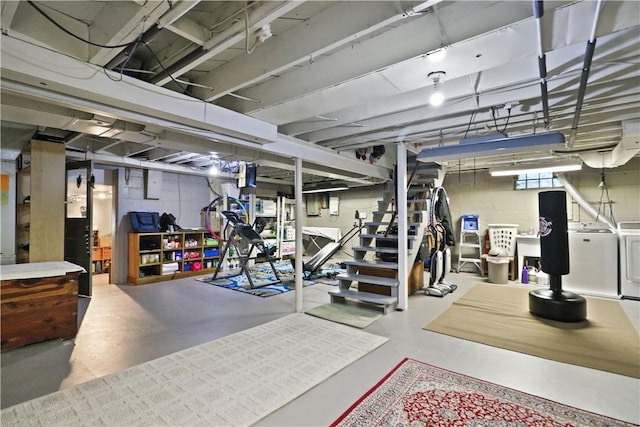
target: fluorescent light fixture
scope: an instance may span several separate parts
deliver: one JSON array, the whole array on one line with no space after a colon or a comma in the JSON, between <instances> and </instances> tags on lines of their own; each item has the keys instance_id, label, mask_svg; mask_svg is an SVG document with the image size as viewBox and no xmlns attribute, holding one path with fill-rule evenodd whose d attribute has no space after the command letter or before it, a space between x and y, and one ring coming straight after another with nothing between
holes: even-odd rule
<instances>
[{"instance_id":1,"label":"fluorescent light fixture","mask_svg":"<svg viewBox=\"0 0 640 427\"><path fill-rule=\"evenodd\" d=\"M327 192L331 192L348 190L349 188L346 186L334 186L336 187L316 188L304 190L303 189L302 193L307 194L314 193Z\"/></svg>"},{"instance_id":2,"label":"fluorescent light fixture","mask_svg":"<svg viewBox=\"0 0 640 427\"><path fill-rule=\"evenodd\" d=\"M440 147L428 148L423 149L417 156L417 160L425 162L437 162L472 157L484 157L521 152L532 151L538 149L557 149L565 147L565 136L560 132L546 132L536 134L508 137L500 134L482 137L465 139L461 140L459 144Z\"/></svg>"},{"instance_id":3,"label":"fluorescent light fixture","mask_svg":"<svg viewBox=\"0 0 640 427\"><path fill-rule=\"evenodd\" d=\"M490 174L495 177L528 174L532 174L550 172L564 172L582 170L582 161L571 161L569 162L561 162L542 164L544 163L536 164L527 164L515 165L511 167L491 169Z\"/></svg>"}]
</instances>

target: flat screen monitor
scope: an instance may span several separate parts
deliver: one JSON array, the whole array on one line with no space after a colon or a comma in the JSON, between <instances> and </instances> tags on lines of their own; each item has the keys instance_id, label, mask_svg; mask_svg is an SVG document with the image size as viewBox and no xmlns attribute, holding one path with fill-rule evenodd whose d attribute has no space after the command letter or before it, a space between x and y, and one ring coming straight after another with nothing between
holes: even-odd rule
<instances>
[{"instance_id":1,"label":"flat screen monitor","mask_svg":"<svg viewBox=\"0 0 640 427\"><path fill-rule=\"evenodd\" d=\"M238 181L238 188L243 188L247 187L252 188L256 188L257 184L257 164L245 163L247 164L241 164L239 176Z\"/></svg>"}]
</instances>

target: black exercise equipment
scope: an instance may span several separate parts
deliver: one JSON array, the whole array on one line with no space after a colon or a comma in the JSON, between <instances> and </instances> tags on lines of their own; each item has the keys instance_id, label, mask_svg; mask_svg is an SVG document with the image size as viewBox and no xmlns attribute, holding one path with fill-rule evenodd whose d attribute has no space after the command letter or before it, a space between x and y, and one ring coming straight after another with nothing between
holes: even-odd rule
<instances>
[{"instance_id":1,"label":"black exercise equipment","mask_svg":"<svg viewBox=\"0 0 640 427\"><path fill-rule=\"evenodd\" d=\"M259 234L251 225L244 222L235 212L229 211L221 211L220 214L226 221L224 230L226 235L227 228L232 228L230 232L220 257L220 261L212 278L216 279L218 274L229 251L232 246L238 259L241 271L247 278L251 288L266 286L272 284L280 283L280 277L273 263L277 259L274 255L276 247L267 247ZM256 286L253 281L251 274L247 266L248 260L263 260L269 263L274 274L277 280ZM256 257L250 257L255 247L259 252Z\"/></svg>"},{"instance_id":2,"label":"black exercise equipment","mask_svg":"<svg viewBox=\"0 0 640 427\"><path fill-rule=\"evenodd\" d=\"M303 263L303 270L306 277L310 276L314 274L341 248L364 228L362 221L359 217L357 210L356 212L356 217L358 221L342 238L337 241L331 242L327 244L310 259ZM291 258L291 262L295 269L295 258Z\"/></svg>"},{"instance_id":3,"label":"black exercise equipment","mask_svg":"<svg viewBox=\"0 0 640 427\"><path fill-rule=\"evenodd\" d=\"M533 314L542 318L565 322L578 322L586 319L587 311L585 298L575 293L562 290L562 275L569 274L569 252L567 228L566 195L565 191L546 191L539 193L539 211L541 260L542 270L549 275L550 283L550 289L537 289L529 292L529 311Z\"/></svg>"}]
</instances>

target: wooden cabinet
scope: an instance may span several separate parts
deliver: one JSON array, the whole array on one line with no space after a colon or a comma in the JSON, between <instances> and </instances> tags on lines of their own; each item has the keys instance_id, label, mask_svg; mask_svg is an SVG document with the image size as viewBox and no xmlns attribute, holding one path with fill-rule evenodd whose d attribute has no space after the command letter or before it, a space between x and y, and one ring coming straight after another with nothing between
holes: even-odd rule
<instances>
[{"instance_id":1,"label":"wooden cabinet","mask_svg":"<svg viewBox=\"0 0 640 427\"><path fill-rule=\"evenodd\" d=\"M5 350L56 338L67 339L74 337L77 333L78 291L78 278L82 268L68 262L43 262L39 263L19 264L3 266L3 278L0 289L1 335L1 349Z\"/></svg>"},{"instance_id":2,"label":"wooden cabinet","mask_svg":"<svg viewBox=\"0 0 640 427\"><path fill-rule=\"evenodd\" d=\"M144 284L215 272L219 260L219 250L220 242L206 230L182 230L171 232L145 233L130 233L128 249L128 272L127 281L132 284Z\"/></svg>"}]
</instances>

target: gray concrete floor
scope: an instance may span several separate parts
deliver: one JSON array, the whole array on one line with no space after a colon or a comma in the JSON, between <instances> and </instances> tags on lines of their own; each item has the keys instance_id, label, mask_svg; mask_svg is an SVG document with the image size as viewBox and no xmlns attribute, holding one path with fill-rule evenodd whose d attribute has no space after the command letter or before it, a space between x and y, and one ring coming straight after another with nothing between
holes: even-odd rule
<instances>
[{"instance_id":1,"label":"gray concrete floor","mask_svg":"<svg viewBox=\"0 0 640 427\"><path fill-rule=\"evenodd\" d=\"M80 327L76 339L64 341L54 340L4 352L1 356L1 404L3 408L114 372L165 355L273 320L294 312L295 292L267 298L261 298L201 283L191 278L140 286L119 286L106 284L105 277L95 276L94 297L80 300ZM434 365L583 409L640 424L640 380L547 360L426 331L421 328L439 314L474 284L486 280L473 273L451 273L448 280L460 286L456 292L443 298L430 297L418 292L409 298L409 310L392 312L368 327L366 331L391 338L388 342L259 422L262 426L279 426L328 425L406 356ZM324 283L304 288L304 308L308 309L330 301L327 292L332 287ZM620 302L636 328L640 323L640 302L624 300Z\"/></svg>"}]
</instances>

